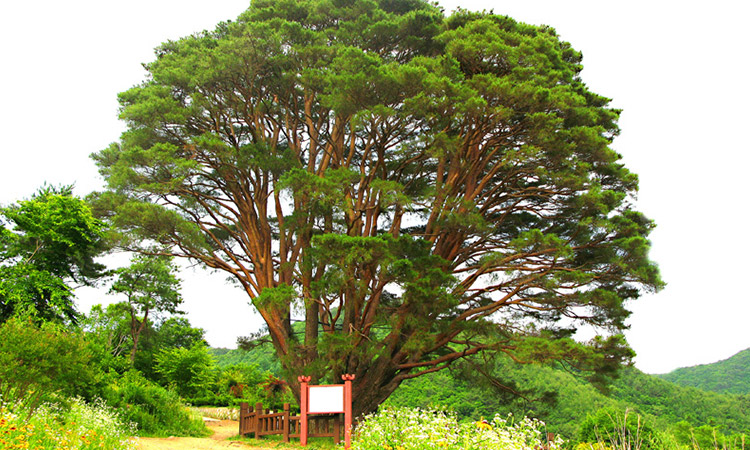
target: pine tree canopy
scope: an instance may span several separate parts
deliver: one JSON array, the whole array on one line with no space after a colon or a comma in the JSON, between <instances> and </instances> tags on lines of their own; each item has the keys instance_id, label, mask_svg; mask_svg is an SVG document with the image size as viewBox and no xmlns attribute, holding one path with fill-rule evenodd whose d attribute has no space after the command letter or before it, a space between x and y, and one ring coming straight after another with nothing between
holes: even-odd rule
<instances>
[{"instance_id":1,"label":"pine tree canopy","mask_svg":"<svg viewBox=\"0 0 750 450\"><path fill-rule=\"evenodd\" d=\"M618 111L608 106L610 100L590 91L580 78L582 56L549 27L523 24L498 14L458 11L447 17L440 8L421 0L255 0L238 20L159 46L145 82L120 94L121 117L129 127L117 142L93 156L109 186L95 197L98 211L120 230L120 245L128 249L184 257L225 272L245 290L265 322L290 384L297 390L297 375L311 375L314 382L340 382L340 374L354 373L354 414L373 410L404 380L445 368L458 359L500 351L520 362L560 361L574 369L606 375L632 355L620 332L626 327L626 302L662 285L657 267L648 257L651 221L632 208L638 180L609 145L618 133ZM571 338L580 326L595 326L602 336L583 344ZM304 320L304 333L294 333L292 322Z\"/></svg>"}]
</instances>

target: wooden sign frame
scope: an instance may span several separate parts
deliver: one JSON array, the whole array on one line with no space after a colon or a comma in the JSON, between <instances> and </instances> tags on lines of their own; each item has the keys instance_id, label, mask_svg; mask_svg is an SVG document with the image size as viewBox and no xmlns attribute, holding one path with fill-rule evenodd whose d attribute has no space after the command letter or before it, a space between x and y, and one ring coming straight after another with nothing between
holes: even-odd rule
<instances>
[{"instance_id":1,"label":"wooden sign frame","mask_svg":"<svg viewBox=\"0 0 750 450\"><path fill-rule=\"evenodd\" d=\"M308 435L308 415L315 414L328 414L343 413L345 429L345 449L349 450L351 442L352 410L352 388L351 383L356 376L352 374L342 375L343 385L308 385L312 378L308 376L298 376L301 391L300 400L300 444L306 447Z\"/></svg>"}]
</instances>

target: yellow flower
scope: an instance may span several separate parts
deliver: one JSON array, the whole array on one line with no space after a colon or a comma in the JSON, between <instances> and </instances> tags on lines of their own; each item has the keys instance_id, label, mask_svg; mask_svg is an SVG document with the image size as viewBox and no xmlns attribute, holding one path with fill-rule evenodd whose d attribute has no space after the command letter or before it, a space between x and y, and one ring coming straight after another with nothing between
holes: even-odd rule
<instances>
[{"instance_id":1,"label":"yellow flower","mask_svg":"<svg viewBox=\"0 0 750 450\"><path fill-rule=\"evenodd\" d=\"M477 429L484 430L492 430L492 426L485 420L483 420L476 422Z\"/></svg>"}]
</instances>

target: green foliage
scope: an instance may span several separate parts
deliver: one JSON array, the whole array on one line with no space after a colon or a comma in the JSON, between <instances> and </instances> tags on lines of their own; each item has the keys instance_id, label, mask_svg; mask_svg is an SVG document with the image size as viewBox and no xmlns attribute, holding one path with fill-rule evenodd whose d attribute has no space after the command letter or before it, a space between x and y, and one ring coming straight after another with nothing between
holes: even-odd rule
<instances>
[{"instance_id":1,"label":"green foliage","mask_svg":"<svg viewBox=\"0 0 750 450\"><path fill-rule=\"evenodd\" d=\"M490 416L495 411L514 413L515 417L527 415L546 422L548 431L560 434L569 440L577 438L581 431L581 418L631 410L630 420L639 416L653 429L658 429L660 433L674 434L679 444L686 445L690 443L691 433L709 435L716 431L718 439L732 440L731 436L747 433L750 427L747 398L740 396L723 395L675 385L627 367L618 379L614 380L605 394L597 390L584 379L558 367L542 366L536 364L518 365L505 358L497 358L491 368L466 362L450 370L407 381L401 385L387 401L386 405L409 407L432 407L454 411L462 418L475 420Z\"/></svg>"},{"instance_id":2,"label":"green foliage","mask_svg":"<svg viewBox=\"0 0 750 450\"><path fill-rule=\"evenodd\" d=\"M88 393L96 382L97 368L91 366L92 350L81 334L68 331L56 324L44 323L39 327L30 321L17 318L13 318L0 325L0 397L6 402L17 404L30 415L44 402L56 400L59 395L74 396Z\"/></svg>"},{"instance_id":3,"label":"green foliage","mask_svg":"<svg viewBox=\"0 0 750 450\"><path fill-rule=\"evenodd\" d=\"M265 407L275 409L280 405L274 404L270 404L268 396L264 393L262 385L265 379L263 372L254 365L235 365L222 367L220 370L216 384L216 393L215 397L221 400L223 396L224 404L233 405L242 402L246 402L253 405L259 402L263 403ZM216 400L214 404L220 404Z\"/></svg>"},{"instance_id":4,"label":"green foliage","mask_svg":"<svg viewBox=\"0 0 750 450\"><path fill-rule=\"evenodd\" d=\"M273 349L268 341L258 345L249 350L236 349L232 350L211 348L208 349L220 370L217 385L217 395L219 399L224 398L226 404L236 404L240 402L246 402L253 404L260 402L266 407L274 410L281 409L284 403L294 404L298 401L294 397L294 393L285 382L277 377L281 375L281 367Z\"/></svg>"},{"instance_id":5,"label":"green foliage","mask_svg":"<svg viewBox=\"0 0 750 450\"><path fill-rule=\"evenodd\" d=\"M120 303L111 304L104 307L101 305L94 305L88 315L82 318L80 323L81 329L87 333L87 337L90 341L95 342L106 350L114 358L124 355L128 353L132 344L129 340L130 322L128 303L122 302Z\"/></svg>"},{"instance_id":6,"label":"green foliage","mask_svg":"<svg viewBox=\"0 0 750 450\"><path fill-rule=\"evenodd\" d=\"M23 316L38 322L50 322L67 323L74 322L79 318L73 300L74 295L72 289L60 278L47 271L40 270L32 264L18 263L11 266L0 266L0 322L15 316Z\"/></svg>"},{"instance_id":7,"label":"green foliage","mask_svg":"<svg viewBox=\"0 0 750 450\"><path fill-rule=\"evenodd\" d=\"M690 449L711 449L734 450L744 450L746 447L745 443L750 441L750 437L747 433L743 434L735 434L728 436L722 433L719 428L708 425L703 425L698 427L694 427L684 420L672 426L672 432L677 442L683 446Z\"/></svg>"},{"instance_id":8,"label":"green foliage","mask_svg":"<svg viewBox=\"0 0 750 450\"><path fill-rule=\"evenodd\" d=\"M270 343L265 343L255 347L250 350L217 348L210 348L209 351L215 359L218 366L223 369L233 366L245 366L256 367L260 370L279 376L281 375L281 367L278 359Z\"/></svg>"},{"instance_id":9,"label":"green foliage","mask_svg":"<svg viewBox=\"0 0 750 450\"><path fill-rule=\"evenodd\" d=\"M204 344L197 344L189 348L169 348L161 350L155 357L156 371L164 383L184 398L193 398L206 396L211 392L214 384L216 368L215 363Z\"/></svg>"},{"instance_id":10,"label":"green foliage","mask_svg":"<svg viewBox=\"0 0 750 450\"><path fill-rule=\"evenodd\" d=\"M132 260L130 265L116 271L116 278L109 292L124 294L127 299L130 322L130 335L132 342L130 357L131 363L135 362L140 337L148 325L149 314L152 314L152 320L162 314L169 313L178 313L177 307L184 301L179 291L181 282L175 274L177 268L169 257L144 255L135 255Z\"/></svg>"},{"instance_id":11,"label":"green foliage","mask_svg":"<svg viewBox=\"0 0 750 450\"><path fill-rule=\"evenodd\" d=\"M193 327L185 317L171 317L159 323L156 334L157 342L155 346L159 348L190 348L199 344L205 344L204 336L206 332L202 329Z\"/></svg>"},{"instance_id":12,"label":"green foliage","mask_svg":"<svg viewBox=\"0 0 750 450\"><path fill-rule=\"evenodd\" d=\"M71 279L78 283L89 283L101 276L104 266L94 261L94 257L105 249L103 240L104 224L93 216L90 208L85 201L73 196L71 187L54 188L44 187L34 194L31 199L19 201L14 205L1 209L0 213L13 225L13 238L10 240L5 258L23 259L34 264L38 268L64 279Z\"/></svg>"},{"instance_id":13,"label":"green foliage","mask_svg":"<svg viewBox=\"0 0 750 450\"><path fill-rule=\"evenodd\" d=\"M82 320L81 325L86 332L88 341L94 342L102 351L101 362L106 368L122 373L132 367L142 372L148 379L157 380L159 375L155 372L155 357L161 350L177 348L187 348L204 343L204 330L192 327L185 317L172 317L155 323L148 319L139 338L139 350L132 365L128 357L133 348L131 311L128 302L119 302L103 308L100 304L92 307L90 314Z\"/></svg>"},{"instance_id":14,"label":"green foliage","mask_svg":"<svg viewBox=\"0 0 750 450\"><path fill-rule=\"evenodd\" d=\"M467 361L448 370L404 382L384 404L394 406L447 409L456 413L464 420L476 420L493 416L496 412L511 413L515 416L528 416L544 421L547 426L547 430L571 439L578 435L580 416L587 414L592 414L602 407L620 407L625 408L626 404L607 397L581 378L573 376L569 372L538 364L520 365L506 358L497 358L491 366L479 365Z\"/></svg>"},{"instance_id":15,"label":"green foliage","mask_svg":"<svg viewBox=\"0 0 750 450\"><path fill-rule=\"evenodd\" d=\"M105 395L107 403L121 411L124 420L135 423L138 428L140 435L149 436L205 436L209 433L200 417L195 417L182 402L177 393L166 389L145 378L137 371L129 371L109 385Z\"/></svg>"},{"instance_id":16,"label":"green foliage","mask_svg":"<svg viewBox=\"0 0 750 450\"><path fill-rule=\"evenodd\" d=\"M175 275L178 269L169 258L157 256L135 255L132 260L130 265L116 271L116 278L111 288L111 293L119 293L125 295L130 306L136 315L146 315L150 311L168 313L177 313L177 308L182 301L179 291L181 282Z\"/></svg>"},{"instance_id":17,"label":"green foliage","mask_svg":"<svg viewBox=\"0 0 750 450\"><path fill-rule=\"evenodd\" d=\"M55 321L62 323L76 322L78 314L74 306L71 282L90 285L104 274L104 266L95 262L94 258L106 249L104 237L105 229L104 224L94 217L87 203L73 195L70 186L58 189L46 187L39 190L31 199L19 201L12 206L0 208L0 322L19 314L31 317L38 322ZM4 226L6 222L11 225L10 230Z\"/></svg>"},{"instance_id":18,"label":"green foliage","mask_svg":"<svg viewBox=\"0 0 750 450\"><path fill-rule=\"evenodd\" d=\"M676 385L654 376L647 375L634 368L627 368L619 380L612 386L612 396L627 404L636 406L639 412L658 418L662 425L674 424L684 420L695 426L707 425L721 427L722 433L747 433L750 429L750 410L747 396L724 395Z\"/></svg>"},{"instance_id":19,"label":"green foliage","mask_svg":"<svg viewBox=\"0 0 750 450\"><path fill-rule=\"evenodd\" d=\"M691 386L703 390L723 393L744 394L750 394L750 349L746 349L725 360L714 363L677 369L669 373L658 376L663 379L684 386Z\"/></svg>"},{"instance_id":20,"label":"green foliage","mask_svg":"<svg viewBox=\"0 0 750 450\"><path fill-rule=\"evenodd\" d=\"M601 409L594 414L589 416L582 422L579 434L579 441L589 443L604 443L616 449L625 448L636 448L646 450L666 450L668 446L666 438L659 432L640 415L627 410L623 411L617 409Z\"/></svg>"},{"instance_id":21,"label":"green foliage","mask_svg":"<svg viewBox=\"0 0 750 450\"><path fill-rule=\"evenodd\" d=\"M0 448L8 449L61 450L92 450L104 448L110 450L135 450L136 443L132 436L134 432L130 424L122 419L119 413L99 401L89 405L78 398L67 403L64 408L54 405L46 405L34 412L27 420L23 420L24 413L23 409L13 411L6 409L6 405L0 403Z\"/></svg>"}]
</instances>

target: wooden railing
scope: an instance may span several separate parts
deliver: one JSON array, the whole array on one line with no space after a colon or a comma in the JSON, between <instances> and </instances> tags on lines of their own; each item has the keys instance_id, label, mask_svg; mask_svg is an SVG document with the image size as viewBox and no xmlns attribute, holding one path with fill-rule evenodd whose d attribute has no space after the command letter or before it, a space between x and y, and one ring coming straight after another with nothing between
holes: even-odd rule
<instances>
[{"instance_id":1,"label":"wooden railing","mask_svg":"<svg viewBox=\"0 0 750 450\"><path fill-rule=\"evenodd\" d=\"M270 435L282 435L283 442L289 442L289 438L300 438L300 416L290 414L290 404L284 403L282 412L273 412L263 408L261 403L257 403L254 408L247 403L240 403L239 434L244 437L253 435L257 439ZM308 437L332 437L337 445L341 441L343 429L340 413L331 415L319 415L309 416L308 423Z\"/></svg>"}]
</instances>

